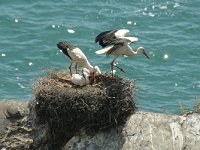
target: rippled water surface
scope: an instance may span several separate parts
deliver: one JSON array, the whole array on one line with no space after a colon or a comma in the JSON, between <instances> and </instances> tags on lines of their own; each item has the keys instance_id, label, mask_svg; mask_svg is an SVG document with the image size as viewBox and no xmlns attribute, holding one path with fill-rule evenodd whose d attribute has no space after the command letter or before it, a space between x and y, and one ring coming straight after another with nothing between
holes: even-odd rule
<instances>
[{"instance_id":1,"label":"rippled water surface","mask_svg":"<svg viewBox=\"0 0 200 150\"><path fill-rule=\"evenodd\" d=\"M35 79L45 74L44 70L48 68L67 69L69 62L57 48L56 45L60 40L66 40L74 44L82 49L88 57L92 64L99 66L102 71L108 72L109 70L112 57L99 56L93 53L101 47L94 43L95 36L102 31L113 29L127 28L131 31L129 34L139 38L139 41L131 46L135 49L140 46L144 46L151 58L150 62L146 59L142 55L134 58L128 57L121 57L117 59L118 65L122 67L126 70L125 74L117 72L118 75L136 81L137 87L136 99L141 110L145 111L178 113L177 105L177 101L182 101L185 107L191 107L194 103L194 99L200 97L200 41L200 13L199 9L200 3L198 0L173 0L169 1L159 0L144 0L134 1L126 0L122 1L118 0L86 1L77 0L73 1L67 0L54 0L50 1L46 0L41 1L37 0L32 1L22 0L14 1L9 0L0 2L0 99L7 99L28 100L33 98L31 87Z\"/></svg>"}]
</instances>

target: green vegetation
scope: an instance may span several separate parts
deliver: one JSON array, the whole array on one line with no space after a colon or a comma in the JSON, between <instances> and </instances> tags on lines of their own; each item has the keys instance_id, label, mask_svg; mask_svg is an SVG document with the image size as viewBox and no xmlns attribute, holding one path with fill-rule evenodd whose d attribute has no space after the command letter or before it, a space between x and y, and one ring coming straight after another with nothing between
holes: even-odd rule
<instances>
[{"instance_id":1,"label":"green vegetation","mask_svg":"<svg viewBox=\"0 0 200 150\"><path fill-rule=\"evenodd\" d=\"M193 107L191 108L186 108L184 107L182 102L180 101L177 102L177 103L179 107L179 111L181 115L187 114L190 113L200 113L200 99L196 98L195 101L195 103Z\"/></svg>"}]
</instances>

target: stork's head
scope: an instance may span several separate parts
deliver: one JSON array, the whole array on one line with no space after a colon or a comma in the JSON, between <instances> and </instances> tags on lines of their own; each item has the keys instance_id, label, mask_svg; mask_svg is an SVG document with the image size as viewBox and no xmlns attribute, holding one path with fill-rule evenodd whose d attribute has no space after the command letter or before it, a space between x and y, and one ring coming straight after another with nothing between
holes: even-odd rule
<instances>
[{"instance_id":1,"label":"stork's head","mask_svg":"<svg viewBox=\"0 0 200 150\"><path fill-rule=\"evenodd\" d=\"M58 48L62 50L66 49L67 47L66 48L66 43L64 42L59 42L57 45Z\"/></svg>"},{"instance_id":2,"label":"stork's head","mask_svg":"<svg viewBox=\"0 0 200 150\"><path fill-rule=\"evenodd\" d=\"M59 42L57 45L58 48L62 50L69 49L74 49L76 47L71 44L65 41L61 41L63 42Z\"/></svg>"},{"instance_id":3,"label":"stork's head","mask_svg":"<svg viewBox=\"0 0 200 150\"><path fill-rule=\"evenodd\" d=\"M145 55L147 59L151 59L150 58L147 54L144 48L145 47L140 47L136 50L138 51L136 52L143 53L143 55Z\"/></svg>"}]
</instances>

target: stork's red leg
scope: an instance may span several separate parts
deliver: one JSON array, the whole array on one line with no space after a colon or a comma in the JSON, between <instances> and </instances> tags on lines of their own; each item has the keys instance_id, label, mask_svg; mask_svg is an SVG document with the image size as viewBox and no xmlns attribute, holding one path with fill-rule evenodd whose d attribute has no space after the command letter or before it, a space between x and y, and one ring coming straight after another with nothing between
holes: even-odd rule
<instances>
[{"instance_id":1,"label":"stork's red leg","mask_svg":"<svg viewBox=\"0 0 200 150\"><path fill-rule=\"evenodd\" d=\"M111 67L112 75L112 79L114 77L113 70L114 65L116 68L120 69L120 71L125 73L125 71L121 68L115 65L114 64L116 58L115 57L111 63Z\"/></svg>"},{"instance_id":2,"label":"stork's red leg","mask_svg":"<svg viewBox=\"0 0 200 150\"><path fill-rule=\"evenodd\" d=\"M111 66L112 78L114 77L113 70L114 63L116 58L115 57L111 63Z\"/></svg>"},{"instance_id":3,"label":"stork's red leg","mask_svg":"<svg viewBox=\"0 0 200 150\"><path fill-rule=\"evenodd\" d=\"M72 76L72 72L71 68L72 66L72 62L69 67L70 73L71 78Z\"/></svg>"},{"instance_id":4,"label":"stork's red leg","mask_svg":"<svg viewBox=\"0 0 200 150\"><path fill-rule=\"evenodd\" d=\"M78 66L76 62L75 66L76 74L78 74Z\"/></svg>"}]
</instances>

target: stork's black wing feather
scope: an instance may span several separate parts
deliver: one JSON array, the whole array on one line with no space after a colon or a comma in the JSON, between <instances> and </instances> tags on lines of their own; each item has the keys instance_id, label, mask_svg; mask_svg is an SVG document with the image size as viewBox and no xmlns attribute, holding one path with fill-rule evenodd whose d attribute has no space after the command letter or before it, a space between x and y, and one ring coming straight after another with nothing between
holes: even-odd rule
<instances>
[{"instance_id":1,"label":"stork's black wing feather","mask_svg":"<svg viewBox=\"0 0 200 150\"><path fill-rule=\"evenodd\" d=\"M117 33L117 30L112 30L108 31L105 31L99 34L95 39L95 43L99 42L99 46L100 44L103 48L111 44L110 43L110 42L115 39L116 39L115 34L116 31Z\"/></svg>"},{"instance_id":2,"label":"stork's black wing feather","mask_svg":"<svg viewBox=\"0 0 200 150\"><path fill-rule=\"evenodd\" d=\"M112 45L121 44L122 45L129 44L131 41L128 39L120 38L116 38L118 39L115 39L109 42L111 43L108 44Z\"/></svg>"},{"instance_id":3,"label":"stork's black wing feather","mask_svg":"<svg viewBox=\"0 0 200 150\"><path fill-rule=\"evenodd\" d=\"M95 44L96 43L102 40L103 39L105 39L106 35L107 35L111 32L113 31L111 30L107 31L105 31L100 33L100 34L96 36L95 40Z\"/></svg>"}]
</instances>

